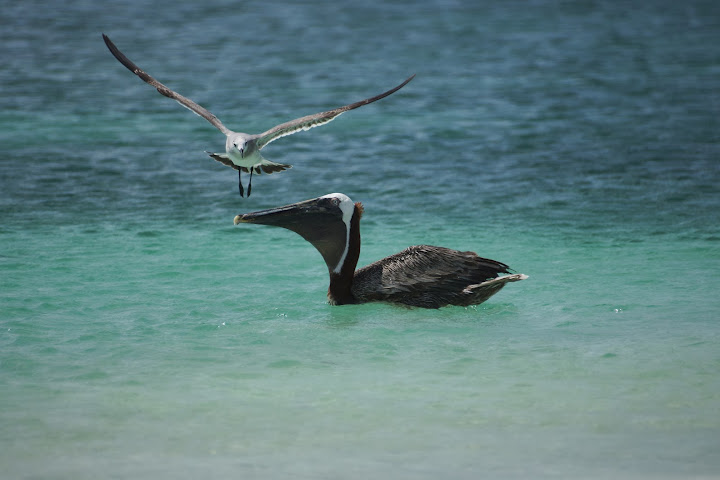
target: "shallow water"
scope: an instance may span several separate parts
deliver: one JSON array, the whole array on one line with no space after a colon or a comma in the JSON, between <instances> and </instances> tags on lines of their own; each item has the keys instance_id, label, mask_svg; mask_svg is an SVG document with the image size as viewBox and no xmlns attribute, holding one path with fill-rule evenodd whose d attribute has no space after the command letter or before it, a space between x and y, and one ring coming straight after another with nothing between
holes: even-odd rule
<instances>
[{"instance_id":1,"label":"shallow water","mask_svg":"<svg viewBox=\"0 0 720 480\"><path fill-rule=\"evenodd\" d=\"M720 9L712 2L663 2L636 6L542 1L529 3L371 2L353 8L339 3L209 2L198 4L69 2L55 10L30 1L4 8L7 27L1 30L0 162L0 461L10 478L195 478L199 476L261 478L556 478L712 478L720 474L720 331L719 327L720 215ZM361 266L420 242L476 251L530 276L474 308L408 309L379 304L335 307L326 304L327 270L314 248L292 232L260 226L233 226L234 215L338 191L365 205ZM416 79L391 97L342 116L327 126L276 141L263 152L272 161L295 164L289 172L254 177L252 198L239 199L235 173L202 153L222 148L224 139L212 126L154 92L114 60L101 40L105 31L128 56L167 85L206 106L231 128L257 133L283 121L377 94L416 72Z\"/></svg>"}]
</instances>

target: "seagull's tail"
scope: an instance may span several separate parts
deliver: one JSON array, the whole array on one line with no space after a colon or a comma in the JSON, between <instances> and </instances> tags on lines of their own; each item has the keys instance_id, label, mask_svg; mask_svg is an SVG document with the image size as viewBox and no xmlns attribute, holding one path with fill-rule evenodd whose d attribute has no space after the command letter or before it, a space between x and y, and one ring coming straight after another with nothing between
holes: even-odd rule
<instances>
[{"instance_id":1,"label":"seagull's tail","mask_svg":"<svg viewBox=\"0 0 720 480\"><path fill-rule=\"evenodd\" d=\"M263 159L260 163L253 166L254 173L259 174L263 172L267 174L270 174L286 170L293 167L289 164L284 164L272 162L267 160L263 158ZM240 167L245 171L244 167Z\"/></svg>"},{"instance_id":2,"label":"seagull's tail","mask_svg":"<svg viewBox=\"0 0 720 480\"><path fill-rule=\"evenodd\" d=\"M239 166L232 162L228 155L219 153L205 152L212 158L222 163L227 166L245 173L250 173L250 169L252 168L254 174L260 174L264 173L269 174L286 170L287 169L292 168L292 165L272 162L263 158L261 162L252 166L252 167Z\"/></svg>"}]
</instances>

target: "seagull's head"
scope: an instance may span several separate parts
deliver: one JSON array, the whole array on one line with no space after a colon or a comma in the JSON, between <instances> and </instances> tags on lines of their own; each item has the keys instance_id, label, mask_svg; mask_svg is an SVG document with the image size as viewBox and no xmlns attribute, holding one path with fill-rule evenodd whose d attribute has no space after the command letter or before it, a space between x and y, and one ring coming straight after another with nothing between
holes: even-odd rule
<instances>
[{"instance_id":1,"label":"seagull's head","mask_svg":"<svg viewBox=\"0 0 720 480\"><path fill-rule=\"evenodd\" d=\"M228 153L232 153L236 155L240 155L241 158L243 158L246 147L246 139L241 135L236 135L230 138L227 145L229 150Z\"/></svg>"},{"instance_id":2,"label":"seagull's head","mask_svg":"<svg viewBox=\"0 0 720 480\"><path fill-rule=\"evenodd\" d=\"M245 141L241 139L238 139L233 142L233 148L237 151L235 152L239 152L241 157L244 157L245 143Z\"/></svg>"}]
</instances>

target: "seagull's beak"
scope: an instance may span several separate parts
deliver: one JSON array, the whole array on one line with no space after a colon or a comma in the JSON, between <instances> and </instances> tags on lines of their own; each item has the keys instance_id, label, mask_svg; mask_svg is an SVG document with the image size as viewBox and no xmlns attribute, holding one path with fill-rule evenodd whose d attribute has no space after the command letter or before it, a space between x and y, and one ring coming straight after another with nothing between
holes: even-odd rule
<instances>
[{"instance_id":1,"label":"seagull's beak","mask_svg":"<svg viewBox=\"0 0 720 480\"><path fill-rule=\"evenodd\" d=\"M244 158L244 148L242 148L240 149L241 157L242 158Z\"/></svg>"}]
</instances>

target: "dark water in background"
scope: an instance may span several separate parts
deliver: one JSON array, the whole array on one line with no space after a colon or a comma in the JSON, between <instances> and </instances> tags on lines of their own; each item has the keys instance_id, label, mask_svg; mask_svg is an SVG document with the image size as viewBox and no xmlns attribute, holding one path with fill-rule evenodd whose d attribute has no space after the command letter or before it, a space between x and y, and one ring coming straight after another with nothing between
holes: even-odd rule
<instances>
[{"instance_id":1,"label":"dark water in background","mask_svg":"<svg viewBox=\"0 0 720 480\"><path fill-rule=\"evenodd\" d=\"M11 478L182 478L243 476L252 478L487 477L680 478L720 474L719 286L720 256L720 9L715 2L366 2L356 6L326 2L207 2L187 4L164 3L22 2L4 7L0 43L0 213L0 461ZM231 224L237 214L337 191L364 203L362 265L420 242L473 250L530 275L477 308L430 311L371 305L332 308L325 303L326 269L315 250L292 232ZM263 151L268 159L296 165L290 172L255 178L252 198L240 200L233 171L205 157L204 150L222 150L225 138L210 125L152 90L114 60L101 40L105 31L128 56L161 81L210 109L230 128L257 133L286 120L374 95L416 72L418 76L400 92L315 130L279 140Z\"/></svg>"}]
</instances>

